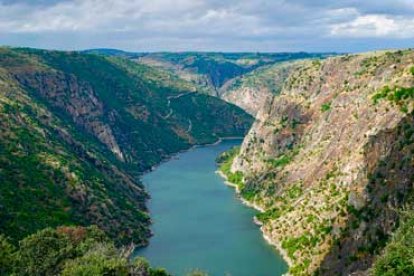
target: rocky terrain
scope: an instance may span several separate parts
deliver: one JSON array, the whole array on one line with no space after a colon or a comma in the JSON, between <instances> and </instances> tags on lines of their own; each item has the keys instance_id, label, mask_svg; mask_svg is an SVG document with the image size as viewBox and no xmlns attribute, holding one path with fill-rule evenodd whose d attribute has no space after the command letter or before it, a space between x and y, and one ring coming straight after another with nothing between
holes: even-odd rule
<instances>
[{"instance_id":1,"label":"rocky terrain","mask_svg":"<svg viewBox=\"0 0 414 276\"><path fill-rule=\"evenodd\" d=\"M0 233L8 236L15 242L40 229L65 225L97 225L119 244L132 243L145 245L150 234L149 226L150 220L145 204L148 195L139 181L139 176L173 154L189 148L193 145L216 142L220 137L245 135L253 119L241 109L214 97L195 93L185 81L172 79L154 69L127 60L73 52L65 52L25 49L0 48Z\"/></svg>"},{"instance_id":2,"label":"rocky terrain","mask_svg":"<svg viewBox=\"0 0 414 276\"><path fill-rule=\"evenodd\" d=\"M253 116L256 116L258 112L264 104L269 101L272 97L280 92L287 77L300 66L301 61L295 62L285 62L261 67L253 71L229 81L222 87L220 89L219 93L221 98L240 107Z\"/></svg>"},{"instance_id":3,"label":"rocky terrain","mask_svg":"<svg viewBox=\"0 0 414 276\"><path fill-rule=\"evenodd\" d=\"M282 251L290 266L290 273L296 275L308 274L333 275L366 274L382 253L381 263L384 259L396 260L386 264L389 270L398 263L404 263L404 258L413 258L409 254L393 259L391 254L402 234L398 234L391 245L382 250L389 243L392 232L407 233L397 227L402 224L401 210L413 206L412 194L414 175L414 119L413 114L414 92L414 50L404 50L340 56L321 61L308 61L292 72L284 83L280 93L267 101L258 113L254 124L244 141L239 152L235 157L226 175L239 186L241 197L264 211L257 216L265 236Z\"/></svg>"}]
</instances>

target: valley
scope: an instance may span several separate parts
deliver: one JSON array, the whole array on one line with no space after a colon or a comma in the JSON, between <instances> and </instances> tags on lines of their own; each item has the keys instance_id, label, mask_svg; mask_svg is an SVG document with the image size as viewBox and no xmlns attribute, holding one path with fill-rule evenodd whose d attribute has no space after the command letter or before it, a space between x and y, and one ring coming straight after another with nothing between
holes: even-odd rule
<instances>
[{"instance_id":1,"label":"valley","mask_svg":"<svg viewBox=\"0 0 414 276\"><path fill-rule=\"evenodd\" d=\"M214 96L241 107L254 117L268 97L279 93L282 86L290 71L297 67L296 61L308 59L322 59L338 54L334 53L307 53L303 52L291 53L203 53L193 52L171 53L133 53L107 49L92 49L84 52L113 57L122 57L146 67L150 70L157 70L163 75L162 81L171 79L184 84L193 91ZM146 75L154 78L154 74Z\"/></svg>"},{"instance_id":2,"label":"valley","mask_svg":"<svg viewBox=\"0 0 414 276\"><path fill-rule=\"evenodd\" d=\"M145 204L148 195L138 178L143 173L175 153L187 149L196 144L215 143L220 137L244 135L253 121L244 111L208 95L190 94L185 97L179 96L189 92L161 82L155 84L138 76L140 67L134 63L122 60L110 60L104 57L68 52L1 48L0 52L1 80L1 143L2 153L0 158L2 186L0 192L2 200L0 219L0 231L15 240L48 226L54 227L73 223L83 225L96 224L120 244L132 242L138 245L145 245L150 235L149 227L150 221Z\"/></svg>"},{"instance_id":3,"label":"valley","mask_svg":"<svg viewBox=\"0 0 414 276\"><path fill-rule=\"evenodd\" d=\"M0 274L42 275L46 274L71 275L80 271L98 274L132 275L138 270L143 276L164 275L205 275L190 269L199 269L213 275L281 275L287 271L292 275L383 275L390 271L396 275L409 275L414 269L409 262L414 258L412 232L414 162L413 158L414 50L396 50L343 55L296 53L132 53L115 50L59 51L2 47L0 53L0 252L5 252L0 259ZM152 267L143 259L130 259L131 255L148 257L152 265L165 267L168 271ZM216 172L217 167L228 183L235 187L237 195ZM42 268L31 264L42 257L45 263ZM54 245L43 244L44 237L52 237ZM36 247L41 248L43 253L36 256ZM227 138L244 137L243 142Z\"/></svg>"}]
</instances>

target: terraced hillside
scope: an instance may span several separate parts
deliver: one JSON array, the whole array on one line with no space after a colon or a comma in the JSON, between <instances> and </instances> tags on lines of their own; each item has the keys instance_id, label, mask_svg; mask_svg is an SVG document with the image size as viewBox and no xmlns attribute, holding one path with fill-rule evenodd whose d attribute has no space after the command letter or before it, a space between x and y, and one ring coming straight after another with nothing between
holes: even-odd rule
<instances>
[{"instance_id":1,"label":"terraced hillside","mask_svg":"<svg viewBox=\"0 0 414 276\"><path fill-rule=\"evenodd\" d=\"M241 197L264 211L257 218L266 237L282 251L290 265L290 272L295 275L306 275L314 273L322 275L345 275L371 272L381 276L386 271L414 271L410 263L414 254L405 251L404 257L396 248L414 248L413 239L406 236L406 245L401 237L412 223L409 219L393 240L389 238L399 225L401 210L414 205L412 198L414 178L414 50L404 50L335 57L321 62L309 61L288 77L280 94L269 100L259 112L256 121L244 141L239 153L227 156L226 172L230 180L238 184ZM374 271L369 270L374 262L376 267ZM383 247L391 240L383 254ZM376 264L377 255L383 255Z\"/></svg>"},{"instance_id":2,"label":"terraced hillside","mask_svg":"<svg viewBox=\"0 0 414 276\"><path fill-rule=\"evenodd\" d=\"M96 224L119 243L133 242L139 245L145 244L150 234L148 227L150 220L144 204L148 196L138 180L138 176L172 154L187 149L195 144L215 142L221 136L243 136L251 124L252 118L239 108L213 97L195 94L184 85L173 80L152 82L150 77L158 71L130 62L74 52L64 52L24 49L0 48L0 232L18 240L39 229L61 225L79 224L83 225Z\"/></svg>"}]
</instances>

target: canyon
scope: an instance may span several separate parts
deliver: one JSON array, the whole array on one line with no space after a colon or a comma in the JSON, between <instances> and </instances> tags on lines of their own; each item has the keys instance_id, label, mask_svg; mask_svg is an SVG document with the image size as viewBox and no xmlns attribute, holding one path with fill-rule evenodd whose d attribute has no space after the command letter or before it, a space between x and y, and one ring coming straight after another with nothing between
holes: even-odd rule
<instances>
[{"instance_id":1,"label":"canyon","mask_svg":"<svg viewBox=\"0 0 414 276\"><path fill-rule=\"evenodd\" d=\"M289 275L409 275L412 271L413 245L414 116L414 51L410 49L339 55L332 54L283 53L275 54L231 53L133 53L104 49L71 52L2 47L0 53L0 249L12 251L7 244L26 245L44 235L62 238L71 249L85 242L96 255L100 245L90 243L88 237L106 243L107 256L116 257L115 248L122 248L122 257L128 257L133 249L147 246L153 233L150 228L153 219L147 204L151 195L140 179L166 161L173 165L177 154L199 145L215 144L225 138L245 137L241 145L224 152L218 157L219 169L244 203L258 210L246 211L259 226L265 239L277 248L289 266ZM54 274L79 269L71 261L51 267ZM148 264L136 264L148 275L153 275ZM285 270L283 265L276 269L270 266L268 271ZM208 196L199 194L201 204ZM209 162L209 178L214 166ZM129 262L122 258L123 267ZM220 182L215 179L204 184ZM183 175L192 171L188 167Z\"/></svg>"}]
</instances>

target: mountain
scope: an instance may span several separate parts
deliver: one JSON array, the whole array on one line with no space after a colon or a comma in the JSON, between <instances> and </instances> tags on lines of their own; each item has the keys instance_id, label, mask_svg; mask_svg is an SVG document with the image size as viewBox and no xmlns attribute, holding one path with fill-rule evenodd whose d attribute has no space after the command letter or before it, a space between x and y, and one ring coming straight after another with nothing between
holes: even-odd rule
<instances>
[{"instance_id":1,"label":"mountain","mask_svg":"<svg viewBox=\"0 0 414 276\"><path fill-rule=\"evenodd\" d=\"M173 154L197 144L212 143L225 136L244 136L251 124L252 118L241 109L214 97L193 93L190 85L167 78L163 81L154 81L153 76L166 76L152 68L122 59L75 52L64 52L17 48L0 48L0 233L6 234L16 241L40 229L62 225L97 225L119 244L133 242L138 245L145 245L150 234L149 226L150 222L145 203L148 196L138 177Z\"/></svg>"},{"instance_id":2,"label":"mountain","mask_svg":"<svg viewBox=\"0 0 414 276\"><path fill-rule=\"evenodd\" d=\"M91 49L83 52L106 56L126 58L148 68L153 68L159 73L163 74L161 82L169 78L177 82L182 82L191 86L191 90L200 93L215 96L240 107L254 116L268 97L278 93L281 89L285 79L291 71L296 69L297 62L301 60L312 59L318 60L337 55L336 53L307 53L303 52L291 53L231 53L209 52L186 52L170 53L166 52L146 53L133 53L110 49ZM154 74L150 74L155 82Z\"/></svg>"},{"instance_id":3,"label":"mountain","mask_svg":"<svg viewBox=\"0 0 414 276\"><path fill-rule=\"evenodd\" d=\"M414 139L414 50L402 50L333 57L323 61L306 61L288 76L279 95L271 97L258 112L255 122L245 139L239 151L235 150L222 157L222 169L231 181L237 184L241 196L250 204L263 211L257 217L265 237L279 248L290 265L290 273L294 275L367 275L410 275L414 270L412 264L414 241L413 232L408 230L413 225Z\"/></svg>"},{"instance_id":4,"label":"mountain","mask_svg":"<svg viewBox=\"0 0 414 276\"><path fill-rule=\"evenodd\" d=\"M211 95L220 96L219 90L229 81L237 77L241 76L262 66L278 63L285 61L309 58L323 58L331 54L317 54L300 52L296 53L214 53L184 52L182 53L155 53L147 54L137 59L137 62L165 69L176 74L181 78L190 81L198 86L200 91Z\"/></svg>"}]
</instances>

